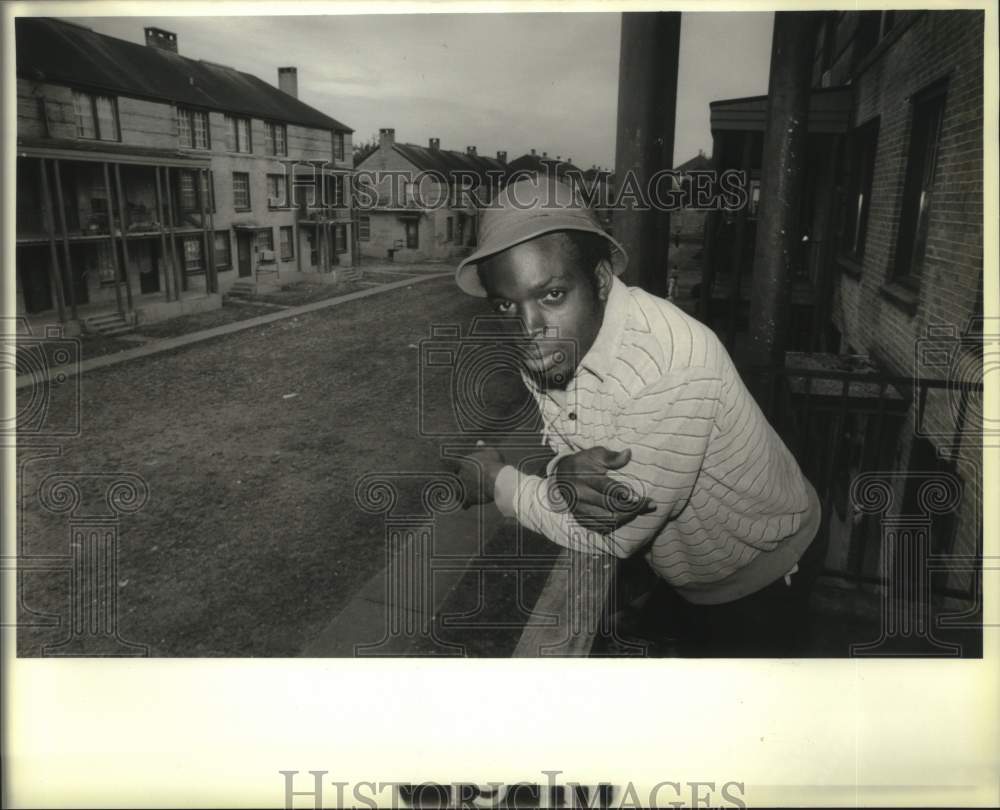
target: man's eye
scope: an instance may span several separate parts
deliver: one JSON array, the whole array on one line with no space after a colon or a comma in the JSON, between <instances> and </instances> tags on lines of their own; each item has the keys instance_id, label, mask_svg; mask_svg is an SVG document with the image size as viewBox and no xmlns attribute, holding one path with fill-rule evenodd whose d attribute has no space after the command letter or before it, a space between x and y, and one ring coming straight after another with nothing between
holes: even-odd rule
<instances>
[{"instance_id":1,"label":"man's eye","mask_svg":"<svg viewBox=\"0 0 1000 810\"><path fill-rule=\"evenodd\" d=\"M560 301L565 298L566 292L560 289L547 290L543 299L544 300L551 303Z\"/></svg>"},{"instance_id":2,"label":"man's eye","mask_svg":"<svg viewBox=\"0 0 1000 810\"><path fill-rule=\"evenodd\" d=\"M512 310L513 306L512 302L506 301L500 301L494 303L494 310L498 313L503 314L507 314Z\"/></svg>"}]
</instances>

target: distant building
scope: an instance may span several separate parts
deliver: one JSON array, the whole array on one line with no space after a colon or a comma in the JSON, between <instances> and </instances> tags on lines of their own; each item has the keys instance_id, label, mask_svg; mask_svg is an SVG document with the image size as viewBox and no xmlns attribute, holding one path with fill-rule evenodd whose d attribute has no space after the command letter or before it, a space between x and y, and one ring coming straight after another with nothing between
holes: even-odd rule
<instances>
[{"instance_id":1,"label":"distant building","mask_svg":"<svg viewBox=\"0 0 1000 810\"><path fill-rule=\"evenodd\" d=\"M501 151L494 157L479 155L476 146L468 146L464 152L442 149L438 138L430 138L427 146L396 142L394 128L382 128L379 133L379 146L356 165L359 189L358 199L373 203L358 205L360 255L371 258L410 261L449 259L465 255L476 245L479 213L477 200L487 201L500 185L506 169L506 153Z\"/></svg>"},{"instance_id":2,"label":"distant building","mask_svg":"<svg viewBox=\"0 0 1000 810\"><path fill-rule=\"evenodd\" d=\"M352 263L351 128L297 99L297 70L279 67L279 88L232 68L179 55L176 34L156 28L145 28L146 46L128 42L59 20L21 17L16 20L17 72L17 312L64 321L72 328L122 329L138 320L152 320L220 305L221 295L238 282L300 278Z\"/></svg>"}]
</instances>

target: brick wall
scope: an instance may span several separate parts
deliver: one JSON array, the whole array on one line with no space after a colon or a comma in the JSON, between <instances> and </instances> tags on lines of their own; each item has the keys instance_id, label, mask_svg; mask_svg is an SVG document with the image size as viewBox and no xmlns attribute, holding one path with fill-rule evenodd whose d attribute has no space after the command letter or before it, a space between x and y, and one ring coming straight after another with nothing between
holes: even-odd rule
<instances>
[{"instance_id":1,"label":"brick wall","mask_svg":"<svg viewBox=\"0 0 1000 810\"><path fill-rule=\"evenodd\" d=\"M878 140L863 265L859 277L842 274L835 290L833 319L842 334L845 348L872 354L900 375L953 376L957 373L947 368L927 368L916 359L920 343L930 327L963 330L973 314L983 280L983 14L974 10L918 13L893 32L892 40L880 46L862 63L863 69L855 78L855 126L879 117ZM924 262L913 309L883 293L901 290L894 281L898 233L913 114L909 97L944 77L948 79ZM904 430L896 461L898 470L908 470L913 436L925 433L937 447L950 443L957 426L956 396L942 392L930 395L922 422L918 427L913 413ZM980 450L974 444L963 448L958 466L966 486L957 531L956 552L973 554L980 512L977 506L981 487ZM965 357L963 374L975 377L975 361ZM968 580L966 575L954 574L955 582Z\"/></svg>"}]
</instances>

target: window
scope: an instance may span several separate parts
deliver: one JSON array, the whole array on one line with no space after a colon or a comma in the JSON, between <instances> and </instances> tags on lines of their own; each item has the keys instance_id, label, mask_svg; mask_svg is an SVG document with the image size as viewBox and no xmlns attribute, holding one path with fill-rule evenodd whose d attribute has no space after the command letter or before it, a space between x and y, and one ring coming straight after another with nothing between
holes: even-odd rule
<instances>
[{"instance_id":1,"label":"window","mask_svg":"<svg viewBox=\"0 0 1000 810\"><path fill-rule=\"evenodd\" d=\"M180 146L195 149L210 149L209 121L207 112L187 109L178 107L178 134Z\"/></svg>"},{"instance_id":2,"label":"window","mask_svg":"<svg viewBox=\"0 0 1000 810\"><path fill-rule=\"evenodd\" d=\"M293 228L290 226L283 226L279 228L279 234L280 258L283 260L289 260L294 258L293 235Z\"/></svg>"},{"instance_id":3,"label":"window","mask_svg":"<svg viewBox=\"0 0 1000 810\"><path fill-rule=\"evenodd\" d=\"M233 152L250 153L252 149L250 133L250 122L248 118L226 115L226 145L227 151Z\"/></svg>"},{"instance_id":4,"label":"window","mask_svg":"<svg viewBox=\"0 0 1000 810\"><path fill-rule=\"evenodd\" d=\"M845 160L845 191L842 203L838 233L839 253L859 263L863 257L866 232L871 202L872 186L879 127L876 120L853 131L848 138Z\"/></svg>"},{"instance_id":5,"label":"window","mask_svg":"<svg viewBox=\"0 0 1000 810\"><path fill-rule=\"evenodd\" d=\"M187 212L199 210L195 179L195 173L192 171L182 170L179 174L179 202L181 211Z\"/></svg>"},{"instance_id":6,"label":"window","mask_svg":"<svg viewBox=\"0 0 1000 810\"><path fill-rule=\"evenodd\" d=\"M269 208L282 208L287 206L287 197L286 190L287 188L285 176L280 174L267 174L268 196L268 204Z\"/></svg>"},{"instance_id":7,"label":"window","mask_svg":"<svg viewBox=\"0 0 1000 810\"><path fill-rule=\"evenodd\" d=\"M231 247L229 233L226 231L216 231L214 235L214 248L216 269L225 270L231 269Z\"/></svg>"},{"instance_id":8,"label":"window","mask_svg":"<svg viewBox=\"0 0 1000 810\"><path fill-rule=\"evenodd\" d=\"M413 249L419 248L419 233L418 222L415 220L408 220L405 224L406 247Z\"/></svg>"},{"instance_id":9,"label":"window","mask_svg":"<svg viewBox=\"0 0 1000 810\"><path fill-rule=\"evenodd\" d=\"M369 216L361 216L359 219L359 227L358 236L360 241L370 241L370 234L371 224Z\"/></svg>"},{"instance_id":10,"label":"window","mask_svg":"<svg viewBox=\"0 0 1000 810\"><path fill-rule=\"evenodd\" d=\"M335 249L337 253L345 253L347 250L347 241L346 226L341 224L335 226L334 232L335 240Z\"/></svg>"},{"instance_id":11,"label":"window","mask_svg":"<svg viewBox=\"0 0 1000 810\"><path fill-rule=\"evenodd\" d=\"M258 251L263 250L274 251L273 232L272 228L266 228L255 231L255 246Z\"/></svg>"},{"instance_id":12,"label":"window","mask_svg":"<svg viewBox=\"0 0 1000 810\"><path fill-rule=\"evenodd\" d=\"M73 91L73 98L76 123L77 136L81 138L108 141L120 141L119 125L116 98Z\"/></svg>"},{"instance_id":13,"label":"window","mask_svg":"<svg viewBox=\"0 0 1000 810\"><path fill-rule=\"evenodd\" d=\"M286 125L269 122L265 122L265 135L264 148L265 154L274 155L287 155L287 140Z\"/></svg>"},{"instance_id":14,"label":"window","mask_svg":"<svg viewBox=\"0 0 1000 810\"><path fill-rule=\"evenodd\" d=\"M251 207L251 202L248 173L233 172L233 192L234 208L237 210L249 210Z\"/></svg>"},{"instance_id":15,"label":"window","mask_svg":"<svg viewBox=\"0 0 1000 810\"><path fill-rule=\"evenodd\" d=\"M188 236L183 238L184 256L184 269L186 274L191 275L201 274L204 270L203 260L202 239L200 236Z\"/></svg>"},{"instance_id":16,"label":"window","mask_svg":"<svg viewBox=\"0 0 1000 810\"><path fill-rule=\"evenodd\" d=\"M345 204L345 179L343 175L335 175L330 178L331 194L331 198L330 205L337 207L343 207Z\"/></svg>"},{"instance_id":17,"label":"window","mask_svg":"<svg viewBox=\"0 0 1000 810\"><path fill-rule=\"evenodd\" d=\"M332 132L333 150L333 157L335 161L345 161L345 136L343 132Z\"/></svg>"},{"instance_id":18,"label":"window","mask_svg":"<svg viewBox=\"0 0 1000 810\"><path fill-rule=\"evenodd\" d=\"M454 221L453 217L448 216L446 220L446 241L451 242L454 238Z\"/></svg>"},{"instance_id":19,"label":"window","mask_svg":"<svg viewBox=\"0 0 1000 810\"><path fill-rule=\"evenodd\" d=\"M914 285L918 282L926 247L928 226L932 203L937 156L945 99L945 88L941 84L914 98L910 143L903 192L895 266L896 279Z\"/></svg>"},{"instance_id":20,"label":"window","mask_svg":"<svg viewBox=\"0 0 1000 810\"><path fill-rule=\"evenodd\" d=\"M201 174L201 192L206 202L207 210L215 214L216 210L214 188L214 172L208 171Z\"/></svg>"}]
</instances>

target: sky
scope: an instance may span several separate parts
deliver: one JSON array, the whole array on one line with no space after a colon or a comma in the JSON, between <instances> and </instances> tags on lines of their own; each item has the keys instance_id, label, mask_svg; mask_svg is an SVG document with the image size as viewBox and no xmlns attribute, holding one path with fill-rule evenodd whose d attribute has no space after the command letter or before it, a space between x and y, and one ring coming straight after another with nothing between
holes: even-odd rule
<instances>
[{"instance_id":1,"label":"sky","mask_svg":"<svg viewBox=\"0 0 1000 810\"><path fill-rule=\"evenodd\" d=\"M143 26L152 25L176 32L181 55L227 64L276 84L278 66L297 66L300 99L353 128L355 143L368 140L383 127L394 127L398 141L425 145L430 137L439 137L442 148L462 150L474 144L481 155L506 150L511 160L532 148L586 166L614 167L620 36L620 13L593 13L454 14L203 17L73 17L71 21L129 41L144 42ZM682 15L674 166L711 147L708 104L711 100L766 94L773 13L699 12Z\"/></svg>"}]
</instances>

